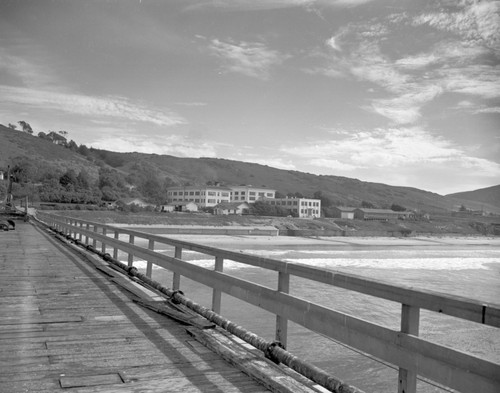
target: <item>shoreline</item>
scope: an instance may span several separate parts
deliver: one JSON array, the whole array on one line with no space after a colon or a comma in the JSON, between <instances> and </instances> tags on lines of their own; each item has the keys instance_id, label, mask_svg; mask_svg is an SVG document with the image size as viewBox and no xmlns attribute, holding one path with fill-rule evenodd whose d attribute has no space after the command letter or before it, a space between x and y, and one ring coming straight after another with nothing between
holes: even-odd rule
<instances>
[{"instance_id":1,"label":"shoreline","mask_svg":"<svg viewBox=\"0 0 500 393\"><path fill-rule=\"evenodd\" d=\"M399 238L393 237L303 237L277 236L258 236L246 235L242 236L232 235L209 235L187 234L164 234L165 237L194 243L210 245L233 245L237 244L257 246L299 246L358 247L387 247L440 246L487 246L500 247L500 237L495 237L450 236L440 236L404 237Z\"/></svg>"},{"instance_id":2,"label":"shoreline","mask_svg":"<svg viewBox=\"0 0 500 393\"><path fill-rule=\"evenodd\" d=\"M124 224L115 223L107 225L118 227L127 228L181 240L192 239L187 241L195 243L197 239L202 240L204 244L217 243L236 243L240 242L256 244L297 245L322 245L393 246L442 245L487 245L500 246L500 237L496 236L449 234L425 234L413 236L389 236L385 235L375 236L323 236L319 235L303 236L275 235L276 228L268 226L235 226L178 225L153 224L149 225L139 224ZM212 229L215 233L208 233Z\"/></svg>"}]
</instances>

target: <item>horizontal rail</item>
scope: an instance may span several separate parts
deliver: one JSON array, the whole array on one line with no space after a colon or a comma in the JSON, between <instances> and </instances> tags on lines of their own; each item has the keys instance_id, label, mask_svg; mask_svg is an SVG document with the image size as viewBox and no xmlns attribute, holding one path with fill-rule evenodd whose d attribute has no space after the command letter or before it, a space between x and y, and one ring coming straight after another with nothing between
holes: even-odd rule
<instances>
[{"instance_id":1,"label":"horizontal rail","mask_svg":"<svg viewBox=\"0 0 500 393\"><path fill-rule=\"evenodd\" d=\"M85 221L44 214L46 220L68 232L74 232L100 242L105 250L105 245L116 248L161 267L271 312L283 319L293 321L307 328L396 365L403 371L408 370L460 391L496 392L500 390L500 365L454 349L433 343L418 337L418 320L419 308L440 312L476 322L498 327L500 313L498 307L463 298L414 290L356 276L258 257L177 240ZM406 328L396 331L305 300L287 293L231 276L218 269L210 270L184 261L179 257L173 257L157 253L150 249L117 239L116 233L126 234L133 238L142 238L173 246L176 250L187 249L215 256L220 259L228 259L324 283L401 303L411 317L403 324L410 323ZM407 390L400 387L400 391L415 391L416 387Z\"/></svg>"}]
</instances>

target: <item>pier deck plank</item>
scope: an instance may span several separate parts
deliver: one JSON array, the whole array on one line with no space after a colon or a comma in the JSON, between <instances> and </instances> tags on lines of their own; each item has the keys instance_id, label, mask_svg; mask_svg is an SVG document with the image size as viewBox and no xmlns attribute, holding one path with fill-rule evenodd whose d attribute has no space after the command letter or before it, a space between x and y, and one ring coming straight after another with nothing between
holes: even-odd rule
<instances>
[{"instance_id":1,"label":"pier deck plank","mask_svg":"<svg viewBox=\"0 0 500 393\"><path fill-rule=\"evenodd\" d=\"M133 295L115 285L107 276L60 245L42 230L29 224L19 222L15 231L0 232L0 350L0 391L11 392L109 392L268 392L265 387L230 365L219 356L192 338L180 324L144 308L131 301Z\"/></svg>"}]
</instances>

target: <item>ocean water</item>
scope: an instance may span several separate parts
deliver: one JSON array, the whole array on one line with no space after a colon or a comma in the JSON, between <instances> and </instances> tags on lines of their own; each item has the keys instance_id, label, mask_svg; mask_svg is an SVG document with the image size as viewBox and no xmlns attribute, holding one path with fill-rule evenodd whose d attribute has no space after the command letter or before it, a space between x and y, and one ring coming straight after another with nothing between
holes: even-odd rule
<instances>
[{"instance_id":1,"label":"ocean water","mask_svg":"<svg viewBox=\"0 0 500 393\"><path fill-rule=\"evenodd\" d=\"M220 247L269 258L319 267L421 289L467 297L489 303L500 304L500 242L465 244L459 240L422 245L375 245L361 242L342 245L328 243L311 245L304 244L290 245L250 245L235 238L234 241L221 243ZM312 363L341 379L368 392L380 392L397 391L397 371L394 366L368 356L290 322L288 336L288 350L299 357ZM400 324L400 304L298 278L292 277L290 284L290 293L309 301L397 330ZM421 312L420 337L500 363L500 330L423 310ZM275 316L267 312L223 294L222 305L222 315L270 341L274 340ZM276 289L277 285L277 273L259 268L249 267L233 261L224 261L224 271L237 277ZM210 308L212 289L182 277L181 288L187 296ZM215 259L195 252L183 251L183 259L200 266L213 269ZM171 287L172 274L160 268L154 268L152 278ZM427 381L420 380L417 391L426 393L447 391ZM173 255L171 248L159 246L155 251ZM145 270L145 261L135 261L134 266ZM122 255L118 258L125 260L126 256Z\"/></svg>"}]
</instances>

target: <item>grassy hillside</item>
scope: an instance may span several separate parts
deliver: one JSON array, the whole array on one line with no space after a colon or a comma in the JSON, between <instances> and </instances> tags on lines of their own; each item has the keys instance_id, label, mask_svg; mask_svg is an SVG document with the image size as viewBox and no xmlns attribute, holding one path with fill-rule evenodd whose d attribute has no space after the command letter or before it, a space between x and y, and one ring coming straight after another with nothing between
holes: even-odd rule
<instances>
[{"instance_id":1,"label":"grassy hillside","mask_svg":"<svg viewBox=\"0 0 500 393\"><path fill-rule=\"evenodd\" d=\"M112 167L123 175L153 173L161 180L168 179L171 184L204 184L208 181L215 181L225 184L247 184L257 186L267 186L284 194L297 192L310 197L319 190L336 205L353 206L360 206L363 200L382 208L387 208L394 203L408 208L426 211L433 213L456 209L463 203L463 195L448 197L410 187L399 187L336 176L325 176L293 171L278 169L263 165L215 158L182 158L165 155L134 153L121 153L93 150L87 158L74 151L20 131L15 131L0 125L0 168L6 168L14 158L25 156L56 166L63 172L70 168L78 172L83 168L92 178L97 179L99 167ZM500 213L500 199L490 198L481 203L484 210Z\"/></svg>"},{"instance_id":2,"label":"grassy hillside","mask_svg":"<svg viewBox=\"0 0 500 393\"><path fill-rule=\"evenodd\" d=\"M495 205L500 205L500 185L491 187L485 188L472 191L456 193L447 195L448 198L453 200L462 201L464 206L470 209L477 210L481 210L484 206Z\"/></svg>"},{"instance_id":3,"label":"grassy hillside","mask_svg":"<svg viewBox=\"0 0 500 393\"><path fill-rule=\"evenodd\" d=\"M217 181L227 184L250 184L256 186L265 186L275 189L284 194L298 192L306 196L311 196L318 190L338 205L359 206L363 200L373 203L379 207L387 207L394 203L413 209L432 211L441 211L453 209L454 203L443 196L414 188L389 186L384 184L367 182L344 177L317 175L295 171L277 169L264 165L214 158L180 158L171 156L149 155L138 153L125 153L126 164L119 168L126 172L130 171L137 163L144 162L154 166L162 175L168 177L180 185L188 182L194 184L204 184L208 181Z\"/></svg>"},{"instance_id":4,"label":"grassy hillside","mask_svg":"<svg viewBox=\"0 0 500 393\"><path fill-rule=\"evenodd\" d=\"M41 163L47 163L58 168L63 172L71 168L78 172L85 168L91 177L97 178L98 166L87 160L82 156L70 150L57 145L49 141L36 137L24 132L13 130L0 124L0 168L5 168L12 163L15 158L20 157L29 157Z\"/></svg>"}]
</instances>

